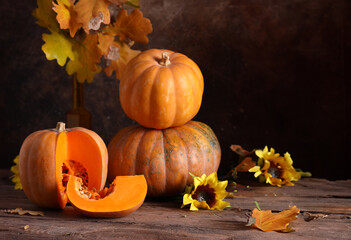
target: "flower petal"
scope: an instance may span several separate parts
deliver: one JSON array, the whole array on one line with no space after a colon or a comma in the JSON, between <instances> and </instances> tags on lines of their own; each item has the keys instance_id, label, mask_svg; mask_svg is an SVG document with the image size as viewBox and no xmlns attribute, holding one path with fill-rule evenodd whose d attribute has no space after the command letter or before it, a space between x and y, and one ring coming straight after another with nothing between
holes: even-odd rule
<instances>
[{"instance_id":1,"label":"flower petal","mask_svg":"<svg viewBox=\"0 0 351 240\"><path fill-rule=\"evenodd\" d=\"M217 172L215 172L211 173L206 179L208 181L204 183L206 184L208 184L212 187L216 186L218 183Z\"/></svg>"},{"instance_id":2,"label":"flower petal","mask_svg":"<svg viewBox=\"0 0 351 240\"><path fill-rule=\"evenodd\" d=\"M202 201L200 202L196 200L194 200L193 204L196 208L201 209L210 209L209 205L205 202L207 201Z\"/></svg>"},{"instance_id":3,"label":"flower petal","mask_svg":"<svg viewBox=\"0 0 351 240\"><path fill-rule=\"evenodd\" d=\"M198 209L195 205L194 202L193 202L190 207L190 210L193 211L198 211Z\"/></svg>"},{"instance_id":4,"label":"flower petal","mask_svg":"<svg viewBox=\"0 0 351 240\"><path fill-rule=\"evenodd\" d=\"M183 204L184 206L190 204L194 201L192 198L191 194L185 194L183 197Z\"/></svg>"},{"instance_id":5,"label":"flower petal","mask_svg":"<svg viewBox=\"0 0 351 240\"><path fill-rule=\"evenodd\" d=\"M211 209L222 210L227 207L230 207L230 203L228 202L226 202L221 200L217 202Z\"/></svg>"},{"instance_id":6,"label":"flower petal","mask_svg":"<svg viewBox=\"0 0 351 240\"><path fill-rule=\"evenodd\" d=\"M256 166L251 168L247 171L252 172L256 172L260 171L261 167L260 169L260 166Z\"/></svg>"}]
</instances>

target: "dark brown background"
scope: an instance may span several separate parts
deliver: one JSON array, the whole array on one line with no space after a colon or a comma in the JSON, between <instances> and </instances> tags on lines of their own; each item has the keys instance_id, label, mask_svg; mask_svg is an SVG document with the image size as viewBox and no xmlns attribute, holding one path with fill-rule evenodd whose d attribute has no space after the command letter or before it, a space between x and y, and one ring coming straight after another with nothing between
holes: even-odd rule
<instances>
[{"instance_id":1,"label":"dark brown background","mask_svg":"<svg viewBox=\"0 0 351 240\"><path fill-rule=\"evenodd\" d=\"M349 145L348 128L350 117L349 79L346 75L347 52L350 41L349 35L350 29L349 19L350 5L347 0L188 0L169 1L155 0L148 1L142 0L141 5L145 16L151 19L154 30L150 36L150 44L139 48L165 48L186 54L198 64L205 78L205 89L202 107L195 119L207 123L216 133L222 148L222 162L219 174L225 173L236 161L236 155L228 148L232 144L240 144L249 149L271 146L281 153L289 151L294 161L294 166L313 173L317 177L336 179L350 178L350 170L346 167L351 159L347 152ZM65 121L65 112L71 107L71 79L55 61L47 61L41 49L41 35L46 30L36 25L31 13L36 7L36 1L1 1L0 11L1 43L0 135L1 139L0 168L9 168L25 137L33 131L55 127L57 121ZM118 80L99 74L91 85L86 85L86 105L93 115L93 129L108 143L117 130L134 123L122 112L118 95Z\"/></svg>"}]
</instances>

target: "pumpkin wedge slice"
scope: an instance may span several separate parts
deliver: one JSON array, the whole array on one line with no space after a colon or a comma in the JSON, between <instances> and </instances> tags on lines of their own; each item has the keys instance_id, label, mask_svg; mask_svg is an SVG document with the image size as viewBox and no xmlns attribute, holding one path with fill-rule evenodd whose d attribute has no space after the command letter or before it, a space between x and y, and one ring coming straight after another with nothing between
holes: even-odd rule
<instances>
[{"instance_id":1,"label":"pumpkin wedge slice","mask_svg":"<svg viewBox=\"0 0 351 240\"><path fill-rule=\"evenodd\" d=\"M109 188L106 188L99 192L93 190L89 190L84 184L81 178L71 175L68 181L66 191L68 199L72 206L79 212L84 215L92 217L123 217L137 210L141 206L145 199L147 192L147 184L144 175L124 176L117 176L111 184Z\"/></svg>"}]
</instances>

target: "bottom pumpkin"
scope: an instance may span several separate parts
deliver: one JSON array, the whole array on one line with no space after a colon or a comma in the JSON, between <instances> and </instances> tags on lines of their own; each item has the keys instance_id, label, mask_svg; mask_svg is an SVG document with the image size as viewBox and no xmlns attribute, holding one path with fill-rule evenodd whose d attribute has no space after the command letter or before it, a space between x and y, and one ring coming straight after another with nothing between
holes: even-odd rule
<instances>
[{"instance_id":1,"label":"bottom pumpkin","mask_svg":"<svg viewBox=\"0 0 351 240\"><path fill-rule=\"evenodd\" d=\"M148 197L173 196L182 193L187 185L192 184L193 178L188 174L190 172L198 176L204 174L208 175L213 172L217 171L220 163L221 153L220 145L214 133L210 127L203 123L195 121L190 121L184 125L177 127L160 130L154 129L150 129L140 126L130 126L119 131L112 139L108 146L109 161L108 170L108 180L111 181L117 176L130 175L144 175L148 185Z\"/></svg>"}]
</instances>

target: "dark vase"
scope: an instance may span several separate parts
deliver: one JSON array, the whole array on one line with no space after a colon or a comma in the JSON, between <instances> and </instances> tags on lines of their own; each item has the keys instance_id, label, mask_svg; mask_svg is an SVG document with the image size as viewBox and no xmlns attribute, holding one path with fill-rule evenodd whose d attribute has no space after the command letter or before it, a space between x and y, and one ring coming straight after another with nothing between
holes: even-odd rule
<instances>
[{"instance_id":1,"label":"dark vase","mask_svg":"<svg viewBox=\"0 0 351 240\"><path fill-rule=\"evenodd\" d=\"M73 89L72 98L72 109L66 112L66 121L67 127L71 128L74 127L82 127L86 128L91 129L91 113L85 108L84 103L84 83L79 83L75 74L73 75L72 86L72 91Z\"/></svg>"}]
</instances>

